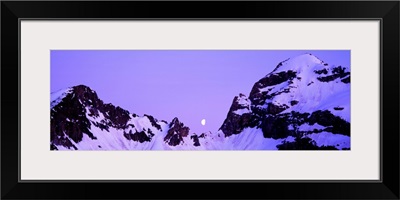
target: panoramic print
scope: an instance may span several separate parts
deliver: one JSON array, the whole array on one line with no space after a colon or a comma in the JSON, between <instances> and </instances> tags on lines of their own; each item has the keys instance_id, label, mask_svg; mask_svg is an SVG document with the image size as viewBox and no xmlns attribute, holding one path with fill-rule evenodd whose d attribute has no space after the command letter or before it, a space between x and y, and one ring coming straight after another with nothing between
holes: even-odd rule
<instances>
[{"instance_id":1,"label":"panoramic print","mask_svg":"<svg viewBox=\"0 0 400 200\"><path fill-rule=\"evenodd\" d=\"M259 150L350 150L350 51L346 50L51 50L50 97L50 150L92 150L96 151L115 150Z\"/></svg>"}]
</instances>

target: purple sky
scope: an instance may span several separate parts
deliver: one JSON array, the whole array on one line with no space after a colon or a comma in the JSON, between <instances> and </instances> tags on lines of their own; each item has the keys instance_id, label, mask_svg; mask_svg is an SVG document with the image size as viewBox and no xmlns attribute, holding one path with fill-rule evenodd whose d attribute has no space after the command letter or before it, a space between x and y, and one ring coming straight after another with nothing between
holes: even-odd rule
<instances>
[{"instance_id":1,"label":"purple sky","mask_svg":"<svg viewBox=\"0 0 400 200\"><path fill-rule=\"evenodd\" d=\"M242 93L248 96L254 83L274 69L278 63L291 57L306 53L311 53L329 64L341 65L350 68L350 50L319 50L315 51L303 50L194 50L51 50L51 92L81 84L86 85L96 91L100 99L107 103L111 103L138 115L149 114L160 120L165 120L169 122L176 116L194 132L198 134L208 131L214 131L218 130L226 116L235 95ZM206 119L206 125L202 127L201 122L202 118Z\"/></svg>"}]
</instances>

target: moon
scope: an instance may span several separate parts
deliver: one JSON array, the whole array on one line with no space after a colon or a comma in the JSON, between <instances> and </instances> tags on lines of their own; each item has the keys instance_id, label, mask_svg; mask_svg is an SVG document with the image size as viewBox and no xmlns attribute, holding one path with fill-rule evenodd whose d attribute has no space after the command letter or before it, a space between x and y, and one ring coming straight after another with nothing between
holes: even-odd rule
<instances>
[{"instance_id":1,"label":"moon","mask_svg":"<svg viewBox=\"0 0 400 200\"><path fill-rule=\"evenodd\" d=\"M202 118L201 123L203 126L206 124L206 120L204 119L203 120Z\"/></svg>"}]
</instances>

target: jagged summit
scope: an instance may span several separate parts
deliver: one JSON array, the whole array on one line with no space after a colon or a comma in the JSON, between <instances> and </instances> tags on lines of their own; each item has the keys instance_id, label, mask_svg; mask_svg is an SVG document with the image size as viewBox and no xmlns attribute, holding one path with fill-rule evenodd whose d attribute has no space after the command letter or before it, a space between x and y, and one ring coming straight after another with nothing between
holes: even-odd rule
<instances>
[{"instance_id":1,"label":"jagged summit","mask_svg":"<svg viewBox=\"0 0 400 200\"><path fill-rule=\"evenodd\" d=\"M169 123L163 120L159 121L151 115L147 114L139 116L111 103L105 103L98 97L96 92L89 87L84 85L79 85L57 91L51 94L51 150L74 149L96 149L100 150L117 149L163 149L175 146L184 143L184 138L187 137L190 129L187 127L176 117Z\"/></svg>"},{"instance_id":2,"label":"jagged summit","mask_svg":"<svg viewBox=\"0 0 400 200\"><path fill-rule=\"evenodd\" d=\"M188 136L189 134L190 128L186 126L181 122L179 120L176 116L171 122L169 125L169 129L164 139L165 143L166 143L172 146L176 146L182 143L184 143L184 138Z\"/></svg>"},{"instance_id":3,"label":"jagged summit","mask_svg":"<svg viewBox=\"0 0 400 200\"><path fill-rule=\"evenodd\" d=\"M88 104L95 104L100 103L102 104L103 102L99 100L99 99L96 92L89 87L84 85L76 85L78 86L73 86L68 88L62 89L55 92L51 93L51 108L52 108L58 104L63 99L67 97L72 99L73 98L80 101L81 103Z\"/></svg>"},{"instance_id":4,"label":"jagged summit","mask_svg":"<svg viewBox=\"0 0 400 200\"><path fill-rule=\"evenodd\" d=\"M255 109L267 110L268 114L277 114L283 111L300 110L306 110L310 111L320 109L319 105L323 105L335 97L338 92L350 92L350 72L346 67L330 65L320 60L316 57L310 54L304 54L285 61L275 70L255 83L250 93L249 98L253 107L258 107ZM293 110L289 108L294 107Z\"/></svg>"},{"instance_id":5,"label":"jagged summit","mask_svg":"<svg viewBox=\"0 0 400 200\"><path fill-rule=\"evenodd\" d=\"M251 112L251 103L249 99L244 94L240 93L239 96L235 96L233 100L232 104L225 120L219 130L222 130L226 137L234 134L238 134L243 131L243 124L247 124L250 120Z\"/></svg>"},{"instance_id":6,"label":"jagged summit","mask_svg":"<svg viewBox=\"0 0 400 200\"><path fill-rule=\"evenodd\" d=\"M173 124L177 124L181 123L178 118L179 117L174 117L171 122L170 125L171 126L175 125Z\"/></svg>"}]
</instances>

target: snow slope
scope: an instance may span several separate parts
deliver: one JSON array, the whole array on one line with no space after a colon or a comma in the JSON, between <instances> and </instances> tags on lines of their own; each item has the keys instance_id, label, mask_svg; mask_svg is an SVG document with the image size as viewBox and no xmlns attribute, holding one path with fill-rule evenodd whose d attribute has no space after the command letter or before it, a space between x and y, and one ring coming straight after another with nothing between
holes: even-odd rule
<instances>
[{"instance_id":1,"label":"snow slope","mask_svg":"<svg viewBox=\"0 0 400 200\"><path fill-rule=\"evenodd\" d=\"M61 100L68 94L72 92L71 88L66 88L68 89L62 89L55 92L51 93L50 108L52 108L59 103L60 103Z\"/></svg>"}]
</instances>

